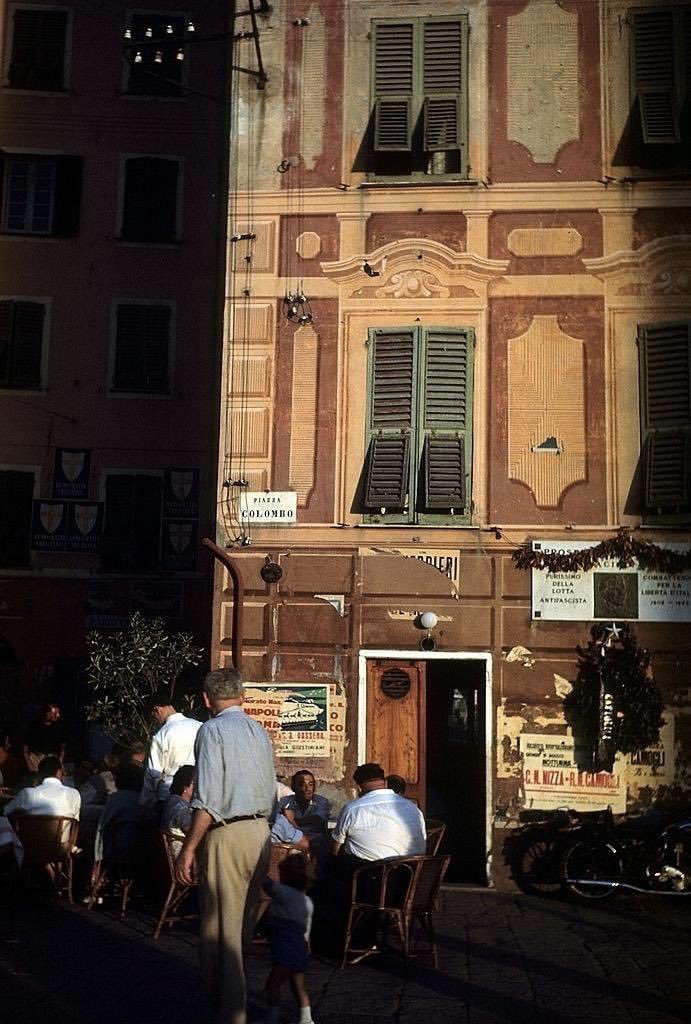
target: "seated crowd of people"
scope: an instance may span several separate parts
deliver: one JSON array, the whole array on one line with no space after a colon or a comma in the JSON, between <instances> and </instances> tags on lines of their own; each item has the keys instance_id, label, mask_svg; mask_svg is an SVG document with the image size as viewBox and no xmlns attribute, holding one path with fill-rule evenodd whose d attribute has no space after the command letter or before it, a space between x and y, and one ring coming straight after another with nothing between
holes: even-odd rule
<instances>
[{"instance_id":1,"label":"seated crowd of people","mask_svg":"<svg viewBox=\"0 0 691 1024\"><path fill-rule=\"evenodd\" d=\"M177 712L167 700L154 698L150 711L159 728L147 749L139 742L125 749L115 747L97 764L77 763L71 780L65 779L63 734L57 727L60 719L59 708L49 704L24 747L24 772L15 772L15 795L5 804L0 821L11 822L14 815L50 815L80 820L79 847L82 854L81 896L86 903L94 876L93 867L135 851L146 868L146 844L162 830L171 837L171 854L176 857L191 826L195 775L194 742L200 723ZM312 895L328 900L331 909L347 897L350 876L357 867L379 860L426 853L425 819L414 801L405 798L405 780L398 776L386 776L381 765L369 763L357 767L353 777L359 796L343 805L334 822L330 802L318 792L315 775L304 767L292 776L289 787L277 777L276 799L270 824L272 842L301 855L308 868ZM11 854L13 847L6 834L0 833L0 854ZM7 755L0 763L0 768L8 763Z\"/></svg>"}]
</instances>

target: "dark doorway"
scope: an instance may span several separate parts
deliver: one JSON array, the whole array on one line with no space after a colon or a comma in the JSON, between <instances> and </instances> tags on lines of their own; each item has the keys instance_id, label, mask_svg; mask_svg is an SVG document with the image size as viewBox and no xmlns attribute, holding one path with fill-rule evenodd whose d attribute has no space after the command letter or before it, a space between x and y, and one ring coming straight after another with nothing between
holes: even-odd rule
<instances>
[{"instance_id":1,"label":"dark doorway","mask_svg":"<svg viewBox=\"0 0 691 1024\"><path fill-rule=\"evenodd\" d=\"M440 661L429 659L426 664L426 817L443 820L447 826L444 850L452 855L447 877L448 881L481 884L487 884L486 851L486 774L485 661Z\"/></svg>"}]
</instances>

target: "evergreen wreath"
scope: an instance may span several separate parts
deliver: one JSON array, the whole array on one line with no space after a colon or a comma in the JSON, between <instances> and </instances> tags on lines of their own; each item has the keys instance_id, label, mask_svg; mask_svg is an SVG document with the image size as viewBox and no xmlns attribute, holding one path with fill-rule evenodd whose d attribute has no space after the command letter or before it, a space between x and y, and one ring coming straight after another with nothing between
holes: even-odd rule
<instances>
[{"instance_id":1,"label":"evergreen wreath","mask_svg":"<svg viewBox=\"0 0 691 1024\"><path fill-rule=\"evenodd\" d=\"M626 568L638 564L642 569L672 574L688 571L691 566L691 552L677 552L650 542L634 540L628 528L619 528L615 538L609 538L592 547L566 553L533 550L530 543L524 544L513 553L512 558L517 568L545 570L549 573L558 573L591 570L602 561L616 559L619 568Z\"/></svg>"},{"instance_id":2,"label":"evergreen wreath","mask_svg":"<svg viewBox=\"0 0 691 1024\"><path fill-rule=\"evenodd\" d=\"M614 717L612 744L614 750L627 753L650 746L658 741L662 723L663 699L650 671L651 655L649 651L640 647L629 624L607 626L599 622L592 627L590 639L586 647L576 647L579 657L578 674L571 692L564 700L565 715L578 745L594 752L598 740L601 686L613 697Z\"/></svg>"}]
</instances>

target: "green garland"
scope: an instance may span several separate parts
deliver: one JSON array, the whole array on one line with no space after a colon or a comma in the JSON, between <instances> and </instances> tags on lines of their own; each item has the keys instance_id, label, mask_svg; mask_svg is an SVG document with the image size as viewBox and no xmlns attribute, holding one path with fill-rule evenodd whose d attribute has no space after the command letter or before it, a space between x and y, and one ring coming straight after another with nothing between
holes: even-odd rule
<instances>
[{"instance_id":1,"label":"green garland","mask_svg":"<svg viewBox=\"0 0 691 1024\"><path fill-rule=\"evenodd\" d=\"M526 543L513 553L512 559L517 568L545 570L549 573L589 571L603 561L616 559L619 568L626 568L638 564L642 569L671 574L681 573L691 569L691 552L676 552L650 542L634 540L627 528L620 528L615 538L607 539L592 547L568 553L534 551L530 543Z\"/></svg>"},{"instance_id":2,"label":"green garland","mask_svg":"<svg viewBox=\"0 0 691 1024\"><path fill-rule=\"evenodd\" d=\"M629 753L649 746L659 740L659 732L663 722L663 702L659 689L650 672L651 656L649 651L640 647L631 628L626 623L620 626L597 624L591 629L591 638L585 648L577 647L579 657L578 674L571 693L564 699L564 708L567 721L573 731L577 746L594 751L598 740L600 695L601 684L614 699L614 729L612 739L613 748L623 753Z\"/></svg>"}]
</instances>

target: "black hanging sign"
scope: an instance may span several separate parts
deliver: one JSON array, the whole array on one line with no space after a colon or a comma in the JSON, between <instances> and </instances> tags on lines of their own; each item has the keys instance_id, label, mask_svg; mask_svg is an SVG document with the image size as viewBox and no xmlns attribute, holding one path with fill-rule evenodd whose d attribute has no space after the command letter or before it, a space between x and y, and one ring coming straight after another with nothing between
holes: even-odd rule
<instances>
[{"instance_id":1,"label":"black hanging sign","mask_svg":"<svg viewBox=\"0 0 691 1024\"><path fill-rule=\"evenodd\" d=\"M91 450L56 448L53 478L53 486L52 497L67 499L84 499L88 498Z\"/></svg>"},{"instance_id":2,"label":"black hanging sign","mask_svg":"<svg viewBox=\"0 0 691 1024\"><path fill-rule=\"evenodd\" d=\"M198 523L193 520L169 520L162 521L161 554L161 569L171 571L186 571L195 570L197 566L198 546Z\"/></svg>"},{"instance_id":3,"label":"black hanging sign","mask_svg":"<svg viewBox=\"0 0 691 1024\"><path fill-rule=\"evenodd\" d=\"M616 753L614 732L616 711L615 704L615 698L609 689L601 671L600 682L598 731L593 756L593 771L598 772L612 772Z\"/></svg>"},{"instance_id":4,"label":"black hanging sign","mask_svg":"<svg viewBox=\"0 0 691 1024\"><path fill-rule=\"evenodd\" d=\"M100 502L70 502L68 506L68 513L66 546L68 551L79 552L97 553L99 549L103 527L104 504Z\"/></svg>"},{"instance_id":5,"label":"black hanging sign","mask_svg":"<svg viewBox=\"0 0 691 1024\"><path fill-rule=\"evenodd\" d=\"M34 500L33 507L31 542L32 550L47 552L61 552L65 550L67 526L67 507L65 502L59 501Z\"/></svg>"},{"instance_id":6,"label":"black hanging sign","mask_svg":"<svg viewBox=\"0 0 691 1024\"><path fill-rule=\"evenodd\" d=\"M199 500L200 470L193 468L180 468L170 467L165 469L164 476L163 517L191 519L199 517Z\"/></svg>"}]
</instances>

